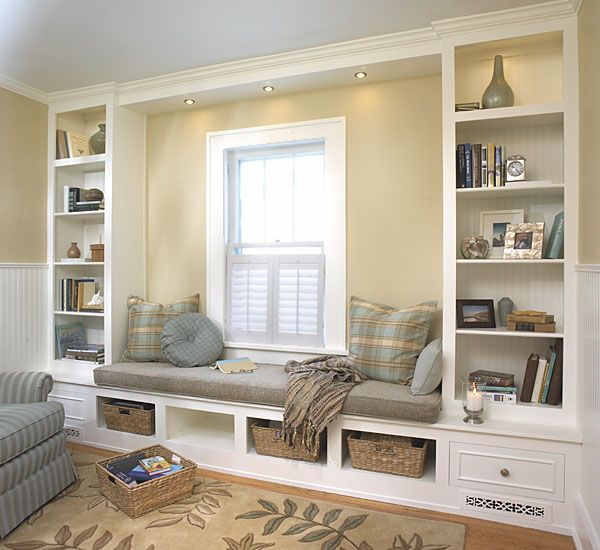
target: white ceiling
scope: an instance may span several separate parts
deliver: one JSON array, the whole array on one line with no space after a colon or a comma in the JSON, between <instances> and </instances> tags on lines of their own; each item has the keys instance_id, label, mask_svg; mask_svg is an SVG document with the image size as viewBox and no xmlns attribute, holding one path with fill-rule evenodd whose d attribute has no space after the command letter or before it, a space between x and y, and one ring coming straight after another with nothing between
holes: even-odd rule
<instances>
[{"instance_id":1,"label":"white ceiling","mask_svg":"<svg viewBox=\"0 0 600 550\"><path fill-rule=\"evenodd\" d=\"M541 0L0 0L0 74L44 92L52 92L113 81L119 83L208 65L306 48L371 36L427 27L431 21L536 4Z\"/></svg>"}]
</instances>

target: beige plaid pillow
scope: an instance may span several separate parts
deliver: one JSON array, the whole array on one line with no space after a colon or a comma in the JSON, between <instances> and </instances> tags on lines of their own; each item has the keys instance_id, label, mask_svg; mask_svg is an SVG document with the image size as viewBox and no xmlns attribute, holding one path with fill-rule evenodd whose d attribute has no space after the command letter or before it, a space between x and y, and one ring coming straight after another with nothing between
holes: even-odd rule
<instances>
[{"instance_id":1,"label":"beige plaid pillow","mask_svg":"<svg viewBox=\"0 0 600 550\"><path fill-rule=\"evenodd\" d=\"M197 313L199 309L199 294L165 305L148 302L137 296L129 296L128 301L129 315L128 346L122 357L122 361L138 362L159 361L167 361L161 350L160 336L164 325L167 321L183 313Z\"/></svg>"},{"instance_id":2,"label":"beige plaid pillow","mask_svg":"<svg viewBox=\"0 0 600 550\"><path fill-rule=\"evenodd\" d=\"M352 296L349 312L350 326L348 358L356 368L371 379L398 382L409 384L413 376L417 359L426 343L434 314L437 308L437 301L427 301L405 309L399 309L371 302Z\"/></svg>"}]
</instances>

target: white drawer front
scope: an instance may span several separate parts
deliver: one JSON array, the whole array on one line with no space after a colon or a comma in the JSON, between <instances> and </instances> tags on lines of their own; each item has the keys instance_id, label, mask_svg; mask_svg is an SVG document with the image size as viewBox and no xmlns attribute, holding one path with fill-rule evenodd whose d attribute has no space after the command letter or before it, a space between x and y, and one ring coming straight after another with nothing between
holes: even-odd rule
<instances>
[{"instance_id":1,"label":"white drawer front","mask_svg":"<svg viewBox=\"0 0 600 550\"><path fill-rule=\"evenodd\" d=\"M62 388L55 388L49 396L48 400L62 403L65 411L65 425L77 426L86 420L85 408L85 395L84 393Z\"/></svg>"},{"instance_id":2,"label":"white drawer front","mask_svg":"<svg viewBox=\"0 0 600 550\"><path fill-rule=\"evenodd\" d=\"M450 485L488 490L517 495L560 501L564 501L564 455L536 451L450 442Z\"/></svg>"}]
</instances>

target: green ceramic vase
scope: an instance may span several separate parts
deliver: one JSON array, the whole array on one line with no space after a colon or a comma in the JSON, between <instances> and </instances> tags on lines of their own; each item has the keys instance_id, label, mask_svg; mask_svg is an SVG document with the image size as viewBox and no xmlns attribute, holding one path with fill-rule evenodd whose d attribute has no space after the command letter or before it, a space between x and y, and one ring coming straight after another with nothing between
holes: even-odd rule
<instances>
[{"instance_id":1,"label":"green ceramic vase","mask_svg":"<svg viewBox=\"0 0 600 550\"><path fill-rule=\"evenodd\" d=\"M496 55L494 61L494 68L492 80L484 92L482 99L482 107L485 109L514 106L514 94L510 86L505 80L503 66L503 59L502 55Z\"/></svg>"}]
</instances>

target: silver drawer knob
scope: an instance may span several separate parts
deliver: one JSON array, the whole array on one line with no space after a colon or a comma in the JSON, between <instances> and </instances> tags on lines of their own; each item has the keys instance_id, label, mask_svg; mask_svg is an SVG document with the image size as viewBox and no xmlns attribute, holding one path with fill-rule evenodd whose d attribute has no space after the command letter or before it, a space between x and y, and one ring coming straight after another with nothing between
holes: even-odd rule
<instances>
[{"instance_id":1,"label":"silver drawer knob","mask_svg":"<svg viewBox=\"0 0 600 550\"><path fill-rule=\"evenodd\" d=\"M506 468L502 468L500 471L501 476L504 477L508 477L510 474L509 470Z\"/></svg>"}]
</instances>

